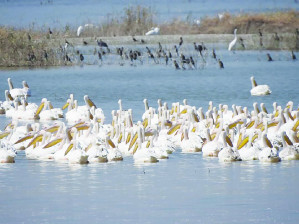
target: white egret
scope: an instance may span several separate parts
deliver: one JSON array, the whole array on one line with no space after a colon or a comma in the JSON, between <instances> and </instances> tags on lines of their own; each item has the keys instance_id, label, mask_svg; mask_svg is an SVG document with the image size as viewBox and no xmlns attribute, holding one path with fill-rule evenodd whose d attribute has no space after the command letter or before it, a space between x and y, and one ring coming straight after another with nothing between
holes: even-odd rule
<instances>
[{"instance_id":1,"label":"white egret","mask_svg":"<svg viewBox=\"0 0 299 224\"><path fill-rule=\"evenodd\" d=\"M237 36L236 32L237 34L237 29L235 29L234 32L234 36L235 36L233 40L234 41L231 41L229 45L228 50L231 51L231 50L235 45L237 41Z\"/></svg>"}]
</instances>

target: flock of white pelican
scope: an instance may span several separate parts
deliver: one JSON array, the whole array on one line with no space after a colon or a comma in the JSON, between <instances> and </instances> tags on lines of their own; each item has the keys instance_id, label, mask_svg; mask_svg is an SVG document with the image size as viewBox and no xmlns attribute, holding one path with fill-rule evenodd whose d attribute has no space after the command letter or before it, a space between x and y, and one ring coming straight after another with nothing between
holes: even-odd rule
<instances>
[{"instance_id":1,"label":"flock of white pelican","mask_svg":"<svg viewBox=\"0 0 299 224\"><path fill-rule=\"evenodd\" d=\"M186 98L183 103L177 102L172 103L170 107L159 99L157 108L149 107L148 101L144 99L145 111L141 120L136 123L133 122L133 113L132 109L124 110L120 99L118 103L120 108L111 112L112 118L111 124L105 124L105 117L102 109L98 108L88 96L84 96L85 105L79 105L72 93L63 108L54 108L51 102L44 97L39 106L28 102L28 98L31 94L28 84L23 81L23 88L18 89L14 88L10 79L8 79L9 89L5 91L6 100L0 103L1 114L12 120L0 133L0 163L14 163L18 150L24 150L27 158L31 159L60 161L83 164L88 163L98 163L122 160L131 155L136 163L153 163L169 158L174 151L185 153L202 153L202 157L218 157L219 161L228 162L246 160L259 160L263 162L278 162L282 160L299 160L299 108L294 108L293 102L289 101L285 107L274 102L272 111L266 109L264 104L253 103L253 111L249 111L247 107L232 105L231 111L228 105L220 104L216 106L210 100L207 112L201 107L197 108L188 104ZM253 88L258 87L252 77Z\"/></svg>"}]
</instances>

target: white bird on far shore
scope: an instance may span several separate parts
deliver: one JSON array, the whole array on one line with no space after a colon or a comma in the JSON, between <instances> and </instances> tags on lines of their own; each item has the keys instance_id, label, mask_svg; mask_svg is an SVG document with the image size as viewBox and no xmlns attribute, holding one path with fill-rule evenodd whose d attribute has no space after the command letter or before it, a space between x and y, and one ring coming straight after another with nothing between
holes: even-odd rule
<instances>
[{"instance_id":1,"label":"white bird on far shore","mask_svg":"<svg viewBox=\"0 0 299 224\"><path fill-rule=\"evenodd\" d=\"M149 31L144 35L148 35L146 36L151 35L158 35L160 31L161 30L157 27L154 28L153 26L150 31Z\"/></svg>"},{"instance_id":2,"label":"white bird on far shore","mask_svg":"<svg viewBox=\"0 0 299 224\"><path fill-rule=\"evenodd\" d=\"M235 45L237 41L237 34L236 36L237 29L235 29L234 32L234 36L235 36L233 40L234 41L231 41L229 45L228 50L231 51L231 50Z\"/></svg>"},{"instance_id":3,"label":"white bird on far shore","mask_svg":"<svg viewBox=\"0 0 299 224\"><path fill-rule=\"evenodd\" d=\"M83 32L84 28L83 26L79 26L77 30L77 36L79 37L82 32Z\"/></svg>"}]
</instances>

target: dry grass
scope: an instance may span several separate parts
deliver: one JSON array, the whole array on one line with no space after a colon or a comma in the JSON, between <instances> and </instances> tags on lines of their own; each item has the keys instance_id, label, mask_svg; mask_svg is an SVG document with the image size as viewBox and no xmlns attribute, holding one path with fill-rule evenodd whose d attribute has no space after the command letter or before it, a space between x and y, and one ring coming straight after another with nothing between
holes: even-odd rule
<instances>
[{"instance_id":1,"label":"dry grass","mask_svg":"<svg viewBox=\"0 0 299 224\"><path fill-rule=\"evenodd\" d=\"M286 11L284 12L265 13L253 14L231 15L227 13L223 15L222 20L217 17L207 17L202 19L199 26L191 22L183 20L174 20L169 23L161 24L161 32L164 34L231 34L235 28L238 28L238 33L247 34L254 34L258 33L258 30L261 29L263 33L293 33L299 26L299 11Z\"/></svg>"},{"instance_id":2,"label":"dry grass","mask_svg":"<svg viewBox=\"0 0 299 224\"><path fill-rule=\"evenodd\" d=\"M26 30L17 30L12 28L8 28L0 27L0 66L3 67L29 66L46 66L61 65L58 55L53 49L49 47L46 39L42 37L39 32L30 32ZM45 50L47 53L47 58L45 58Z\"/></svg>"},{"instance_id":3,"label":"dry grass","mask_svg":"<svg viewBox=\"0 0 299 224\"><path fill-rule=\"evenodd\" d=\"M228 33L232 33L235 28L238 28L238 33L251 34L258 33L259 28L265 33L275 33L273 32L282 33L294 33L295 29L299 27L299 11L290 11L269 13L249 14L245 14L233 16L229 14L225 14L221 20L218 18L207 18L203 19L200 26L198 30L199 33L207 33L211 34Z\"/></svg>"}]
</instances>

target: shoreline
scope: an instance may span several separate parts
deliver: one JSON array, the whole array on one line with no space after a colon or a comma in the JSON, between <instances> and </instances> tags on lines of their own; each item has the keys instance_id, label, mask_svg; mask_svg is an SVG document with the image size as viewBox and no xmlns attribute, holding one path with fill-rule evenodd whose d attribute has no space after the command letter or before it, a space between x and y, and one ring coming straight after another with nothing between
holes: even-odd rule
<instances>
[{"instance_id":1,"label":"shoreline","mask_svg":"<svg viewBox=\"0 0 299 224\"><path fill-rule=\"evenodd\" d=\"M178 44L180 37L183 37L185 43L189 44L194 42L199 43L201 42L211 44L229 44L234 38L234 34L188 34L186 35L163 35L141 36L135 35L134 37L139 41L135 43L132 39L132 36L102 37L74 37L54 38L49 40L49 45L56 46L60 43L64 43L65 39L72 44L76 46L83 46L83 40L87 41L89 46L97 46L96 39L101 39L111 45L116 45L143 46L157 44L160 42L162 44ZM260 38L258 34L237 34L238 39L243 38L245 42L248 47L242 50L255 50L253 49L262 50L289 50L292 43L289 43L289 40L296 38L296 35L292 33L278 33L278 35L281 39L277 47L273 46L273 49L270 48L271 41L274 41L274 33L264 34L263 37L264 47L262 48L258 46ZM140 41L142 38L145 42L143 45ZM238 48L235 50L240 50Z\"/></svg>"},{"instance_id":2,"label":"shoreline","mask_svg":"<svg viewBox=\"0 0 299 224\"><path fill-rule=\"evenodd\" d=\"M60 46L65 46L65 39L74 46L72 54L75 54L75 49L79 48L90 47L98 48L96 39L101 39L107 43L112 50L113 55L116 47L125 46L126 49L144 48L153 45L158 46L159 41L163 45L178 45L181 36L182 37L185 45L188 44L189 46L195 42L197 44L204 43L210 52L212 50L209 45L217 45L212 48L221 49L226 49L230 43L234 38L234 34L189 34L187 35L163 35L141 36L134 36L139 42L134 42L131 36L103 37L69 37L47 39L43 38L36 39L32 39L32 44L43 45L46 40L48 49L52 51L57 51ZM294 33L278 33L280 40L275 42L274 36L275 34L268 33L263 35L263 47L259 46L260 38L258 34L237 34L238 40L234 50L236 51L259 50L272 51L270 50L281 51L291 51L298 52L299 40ZM21 64L10 66L2 66L0 63L0 70L21 69L51 68L68 66L75 66L78 64L65 63L59 58L57 64L27 64ZM240 39L241 37L244 41L245 48L241 47ZM88 42L88 45L84 46L83 41ZM145 41L145 43L140 43L141 39ZM39 51L43 51L43 49L38 49Z\"/></svg>"}]
</instances>

